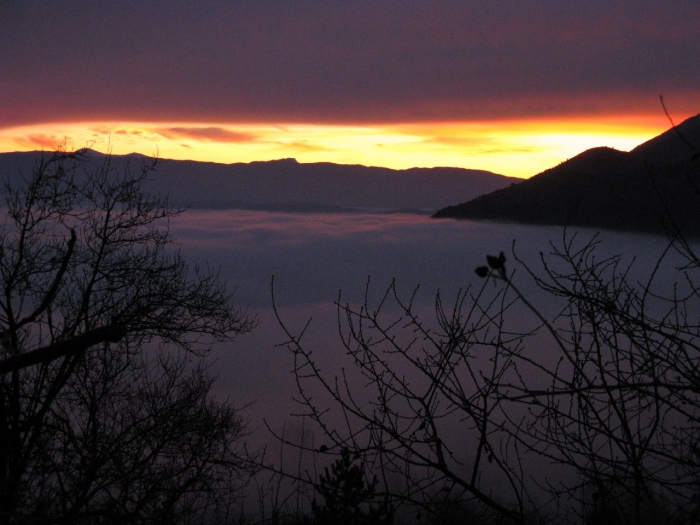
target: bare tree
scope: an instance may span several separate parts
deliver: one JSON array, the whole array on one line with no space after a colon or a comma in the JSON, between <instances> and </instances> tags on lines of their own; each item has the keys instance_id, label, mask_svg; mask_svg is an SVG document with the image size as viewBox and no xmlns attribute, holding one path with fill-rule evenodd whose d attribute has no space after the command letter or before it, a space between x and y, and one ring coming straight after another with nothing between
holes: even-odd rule
<instances>
[{"instance_id":1,"label":"bare tree","mask_svg":"<svg viewBox=\"0 0 700 525\"><path fill-rule=\"evenodd\" d=\"M700 261L686 243L672 243L644 281L633 279L620 257L599 257L596 237L582 241L566 235L542 260L542 269L537 273L520 261L507 265L505 255L487 256L487 264L476 269L483 285L460 292L449 309L437 295L434 320L422 319L412 297L404 301L393 283L376 304L367 299L357 307L337 299L339 328L349 365L336 375L325 374L301 336L284 326L294 359L301 415L313 419L325 435L328 453L348 450L372 465L393 497L437 514L443 501L462 502L483 516L518 523L538 522L643 523L674 520L679 523L696 523L700 516L700 297L697 275ZM520 289L517 280L535 282L549 304L559 305L555 313L541 311ZM670 291L657 284L661 272L677 272ZM663 264L670 254L681 252L683 264ZM512 266L525 268L525 277L516 279Z\"/></svg>"},{"instance_id":2,"label":"bare tree","mask_svg":"<svg viewBox=\"0 0 700 525\"><path fill-rule=\"evenodd\" d=\"M144 195L139 187L155 164L146 162L141 168L116 170L108 155L97 166L86 151L69 154L60 152L42 159L26 177L6 183L4 190L5 203L0 209L0 341L0 522L104 522L110 516L146 520L201 507L208 486L213 490L223 471L214 473L217 466L237 467L233 446L243 430L241 417L231 405L210 400L211 380L203 367L187 365L187 356L204 356L214 341L228 340L251 329L255 322L242 310L235 308L215 270L188 267L172 245L166 221L178 213L163 198ZM181 358L167 357L177 350Z\"/></svg>"}]
</instances>

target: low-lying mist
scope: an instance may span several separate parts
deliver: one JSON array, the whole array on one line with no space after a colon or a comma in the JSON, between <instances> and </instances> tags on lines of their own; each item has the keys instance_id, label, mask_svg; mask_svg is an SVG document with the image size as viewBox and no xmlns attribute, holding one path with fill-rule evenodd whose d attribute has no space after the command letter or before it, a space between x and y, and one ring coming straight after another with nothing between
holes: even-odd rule
<instances>
[{"instance_id":1,"label":"low-lying mist","mask_svg":"<svg viewBox=\"0 0 700 525\"><path fill-rule=\"evenodd\" d=\"M274 295L280 313L291 329L300 331L308 319L312 319L304 339L323 361L341 366L343 362L339 338L335 302L342 291L341 301L358 304L363 301L368 282L370 299L378 300L394 278L401 294L408 298L417 286L416 304L427 322L433 320L435 294L439 291L446 305L453 302L458 290L482 284L474 269L485 262L485 255L505 251L510 271L515 271L515 282L546 314L553 315L561 306L536 288L522 266L514 260L512 251L533 270L541 270L540 251L546 258L551 249L550 243L561 246L564 233L563 228L434 219L410 214L296 214L235 210L188 210L171 223L171 230L189 262L219 266L222 276L235 291L236 302L258 316L260 324L253 332L215 350L214 371L219 375L218 392L241 404L255 403L249 415L253 427L260 429L263 418L279 424L298 408L291 400L294 390L291 356L279 345L286 339L272 312L271 282L274 275ZM668 244L663 237L606 232L599 232L599 257L623 254L623 265L633 263L633 276L643 279ZM569 230L566 235L577 235L583 244L597 233L583 229L576 232Z\"/></svg>"}]
</instances>

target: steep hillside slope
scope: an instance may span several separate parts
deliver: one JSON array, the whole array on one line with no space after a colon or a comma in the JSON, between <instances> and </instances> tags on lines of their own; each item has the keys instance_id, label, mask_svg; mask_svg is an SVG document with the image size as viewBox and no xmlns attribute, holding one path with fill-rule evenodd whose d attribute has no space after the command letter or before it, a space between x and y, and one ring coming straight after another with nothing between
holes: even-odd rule
<instances>
[{"instance_id":1,"label":"steep hillside slope","mask_svg":"<svg viewBox=\"0 0 700 525\"><path fill-rule=\"evenodd\" d=\"M596 148L585 151L577 156L528 180L459 205L441 209L433 217L520 222L533 224L560 225L569 224L596 228L661 233L670 221L683 228L684 233L700 235L700 165L692 145L700 143L700 116L696 116L629 152L623 152L608 148Z\"/></svg>"}]
</instances>

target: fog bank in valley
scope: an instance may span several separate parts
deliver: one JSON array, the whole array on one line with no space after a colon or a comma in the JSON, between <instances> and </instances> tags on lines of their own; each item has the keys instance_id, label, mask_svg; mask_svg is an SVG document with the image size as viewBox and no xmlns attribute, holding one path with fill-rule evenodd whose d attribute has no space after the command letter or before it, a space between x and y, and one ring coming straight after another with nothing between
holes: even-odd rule
<instances>
[{"instance_id":1,"label":"fog bank in valley","mask_svg":"<svg viewBox=\"0 0 700 525\"><path fill-rule=\"evenodd\" d=\"M342 289L342 302L361 303L369 279L370 297L376 300L395 278L400 291L406 298L420 285L416 303L427 321L432 321L435 296L438 289L447 305L453 301L459 289L482 285L473 269L484 263L486 254L506 253L510 270L515 270L515 282L548 314L554 314L560 305L534 287L529 276L514 260L512 250L533 269L541 270L540 251L547 255L551 250L550 242L561 247L564 232L562 228L433 219L411 214L296 214L233 210L188 210L171 222L171 229L187 259L193 263L220 266L222 275L236 291L236 301L258 315L261 323L253 332L215 351L219 394L230 396L239 404L255 402L250 414L254 429L262 430L262 417L279 424L297 408L291 400L294 389L291 357L285 349L277 346L285 337L272 313L271 278L275 277L275 296L280 312L293 330L301 330L308 319L313 319L304 338L322 362L339 367L344 364L338 336L335 302ZM598 236L600 257L622 253L624 265L634 261L632 277L644 278L667 244L663 237L602 232ZM581 243L593 238L596 232L583 229L566 235L575 235Z\"/></svg>"}]
</instances>

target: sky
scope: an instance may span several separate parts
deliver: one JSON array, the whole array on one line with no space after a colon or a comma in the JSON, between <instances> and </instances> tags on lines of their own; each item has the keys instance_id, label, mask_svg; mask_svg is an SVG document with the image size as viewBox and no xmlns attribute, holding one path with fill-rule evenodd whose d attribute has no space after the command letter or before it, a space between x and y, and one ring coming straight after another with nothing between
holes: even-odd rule
<instances>
[{"instance_id":1,"label":"sky","mask_svg":"<svg viewBox=\"0 0 700 525\"><path fill-rule=\"evenodd\" d=\"M677 123L700 112L700 4L695 0L641 0L566 2L550 0L390 0L322 0L186 1L170 0L54 1L10 0L0 3L0 151L90 147L119 154L135 151L167 158L236 162L294 157L301 162L323 161L399 168L445 166L485 169L506 175L528 177L596 145L628 150L670 127L658 98L662 94L670 114Z\"/></svg>"}]
</instances>

